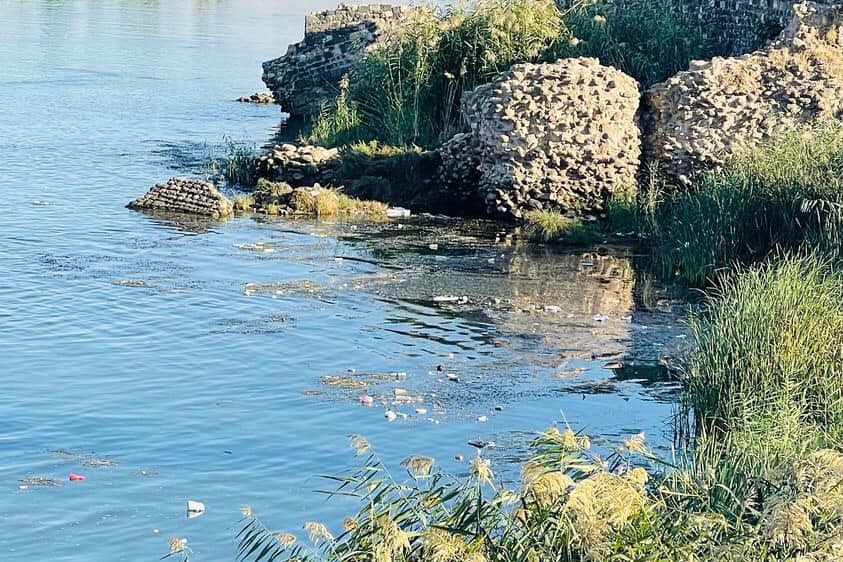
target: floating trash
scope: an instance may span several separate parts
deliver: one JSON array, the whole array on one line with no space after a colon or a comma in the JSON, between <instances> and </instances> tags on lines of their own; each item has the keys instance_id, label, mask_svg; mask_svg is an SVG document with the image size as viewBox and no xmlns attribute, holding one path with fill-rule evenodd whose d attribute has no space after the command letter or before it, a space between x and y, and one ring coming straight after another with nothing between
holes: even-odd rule
<instances>
[{"instance_id":1,"label":"floating trash","mask_svg":"<svg viewBox=\"0 0 843 562\"><path fill-rule=\"evenodd\" d=\"M427 409L423 408L416 408L415 411L418 415L426 415L427 413Z\"/></svg>"},{"instance_id":2,"label":"floating trash","mask_svg":"<svg viewBox=\"0 0 843 562\"><path fill-rule=\"evenodd\" d=\"M411 215L411 210L401 207L389 207L386 212L388 218L409 218Z\"/></svg>"},{"instance_id":3,"label":"floating trash","mask_svg":"<svg viewBox=\"0 0 843 562\"><path fill-rule=\"evenodd\" d=\"M68 480L73 482L77 482L86 480L86 477L82 475L75 473L70 473L68 477Z\"/></svg>"},{"instance_id":4,"label":"floating trash","mask_svg":"<svg viewBox=\"0 0 843 562\"><path fill-rule=\"evenodd\" d=\"M186 507L187 517L191 519L201 516L205 512L206 508L204 503L197 501L191 500L186 501Z\"/></svg>"},{"instance_id":5,"label":"floating trash","mask_svg":"<svg viewBox=\"0 0 843 562\"><path fill-rule=\"evenodd\" d=\"M248 251L268 253L272 253L276 251L274 247L268 243L264 242L258 242L254 243L246 243L240 244L236 246L238 249Z\"/></svg>"},{"instance_id":6,"label":"floating trash","mask_svg":"<svg viewBox=\"0 0 843 562\"><path fill-rule=\"evenodd\" d=\"M359 401L361 405L370 406L374 404L374 399L373 397L369 395L364 393L359 396Z\"/></svg>"},{"instance_id":7,"label":"floating trash","mask_svg":"<svg viewBox=\"0 0 843 562\"><path fill-rule=\"evenodd\" d=\"M391 410L387 410L384 414L384 417L390 422L396 420L398 416L397 413Z\"/></svg>"},{"instance_id":8,"label":"floating trash","mask_svg":"<svg viewBox=\"0 0 843 562\"><path fill-rule=\"evenodd\" d=\"M478 416L476 420L477 422L484 423L488 421L488 416L484 415L480 415L482 416Z\"/></svg>"},{"instance_id":9,"label":"floating trash","mask_svg":"<svg viewBox=\"0 0 843 562\"><path fill-rule=\"evenodd\" d=\"M35 199L36 200L32 200L32 205L37 206L48 206L49 202L41 200Z\"/></svg>"},{"instance_id":10,"label":"floating trash","mask_svg":"<svg viewBox=\"0 0 843 562\"><path fill-rule=\"evenodd\" d=\"M460 382L459 376L457 374L453 373L449 373L446 375L448 380L452 382Z\"/></svg>"},{"instance_id":11,"label":"floating trash","mask_svg":"<svg viewBox=\"0 0 843 562\"><path fill-rule=\"evenodd\" d=\"M138 279L122 279L113 282L114 285L125 287L144 288L148 286L144 280Z\"/></svg>"}]
</instances>

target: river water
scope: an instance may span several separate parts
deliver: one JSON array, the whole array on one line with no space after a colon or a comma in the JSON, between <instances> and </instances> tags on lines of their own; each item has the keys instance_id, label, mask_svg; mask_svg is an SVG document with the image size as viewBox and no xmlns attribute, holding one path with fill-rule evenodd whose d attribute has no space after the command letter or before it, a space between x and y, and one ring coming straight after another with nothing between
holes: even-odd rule
<instances>
[{"instance_id":1,"label":"river water","mask_svg":"<svg viewBox=\"0 0 843 562\"><path fill-rule=\"evenodd\" d=\"M234 98L262 89L259 61L276 56L301 35L304 11L330 6L329 2L0 0L0 353L0 559L87 562L156 560L166 552L168 536L188 537L198 560L233 560L240 505L249 504L271 526L300 533L303 520L321 519L334 529L350 507L310 492L324 486L317 475L346 471L356 463L346 441L350 433L365 435L385 462L395 465L408 454L428 454L449 472L464 473L472 439L494 440L496 448L487 453L505 476L535 430L567 422L607 444L642 430L657 444L667 444L676 384L665 380L656 362L684 338L675 302L636 272L637 258L623 247L565 252L523 244L491 224L425 217L377 226L323 224L241 217L222 223L148 216L123 207L154 183L179 173L199 173L204 156L220 147L224 135L262 145L277 131L278 108L233 103ZM205 502L208 511L199 518L186 519L184 503L189 499ZM395 404L396 389L421 402ZM376 398L374 406L362 406L358 398L363 392ZM70 472L84 474L85 482L68 482ZM403 415L390 423L384 416L388 409Z\"/></svg>"}]
</instances>

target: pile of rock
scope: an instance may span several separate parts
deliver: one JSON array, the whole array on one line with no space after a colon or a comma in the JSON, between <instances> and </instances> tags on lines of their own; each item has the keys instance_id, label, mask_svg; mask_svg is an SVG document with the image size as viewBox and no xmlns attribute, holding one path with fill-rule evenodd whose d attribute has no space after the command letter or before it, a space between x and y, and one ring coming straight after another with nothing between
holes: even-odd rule
<instances>
[{"instance_id":1,"label":"pile of rock","mask_svg":"<svg viewBox=\"0 0 843 562\"><path fill-rule=\"evenodd\" d=\"M287 182L294 186L312 185L318 183L325 185L335 185L337 172L341 164L340 154L338 148L328 149L320 146L306 145L280 144L275 146L271 151L258 157L257 164L259 176L273 180Z\"/></svg>"},{"instance_id":2,"label":"pile of rock","mask_svg":"<svg viewBox=\"0 0 843 562\"><path fill-rule=\"evenodd\" d=\"M645 93L645 154L648 160L657 161L659 174L670 183L689 184L697 172L722 166L739 147L758 143L791 126L829 117L843 117L843 7L804 3L794 6L794 17L778 39L765 49L739 57L692 63L692 68L654 86Z\"/></svg>"},{"instance_id":3,"label":"pile of rock","mask_svg":"<svg viewBox=\"0 0 843 562\"><path fill-rule=\"evenodd\" d=\"M639 103L638 82L616 69L603 66L593 57L561 60L551 64L519 64L498 76L492 83L484 85L467 94L464 100L464 111L471 128L471 143L475 147L467 152L479 154L479 189L489 212L519 219L526 211L544 209L573 214L600 214L612 193L634 189L639 164L640 137L636 116ZM446 151L444 169L453 170L457 167ZM466 146L469 140L463 138L453 141L459 146ZM462 156L467 162L474 156ZM472 164L463 164L471 172Z\"/></svg>"},{"instance_id":4,"label":"pile of rock","mask_svg":"<svg viewBox=\"0 0 843 562\"><path fill-rule=\"evenodd\" d=\"M280 215L287 216L301 214L312 215L316 214L316 200L320 193L326 190L319 183L309 186L294 187L285 182L272 182L261 180L253 193L255 210L272 215Z\"/></svg>"},{"instance_id":5,"label":"pile of rock","mask_svg":"<svg viewBox=\"0 0 843 562\"><path fill-rule=\"evenodd\" d=\"M304 41L291 45L284 56L263 63L263 80L283 110L294 116L305 116L319 111L322 101L336 95L341 78L361 59L368 49L380 42L389 30L407 14L409 9L405 7L384 5L353 6L342 5L336 10L317 13L306 17Z\"/></svg>"},{"instance_id":6,"label":"pile of rock","mask_svg":"<svg viewBox=\"0 0 843 562\"><path fill-rule=\"evenodd\" d=\"M247 96L243 96L235 100L242 103L267 104L274 104L275 100L272 94L268 92L258 92Z\"/></svg>"},{"instance_id":7,"label":"pile of rock","mask_svg":"<svg viewBox=\"0 0 843 562\"><path fill-rule=\"evenodd\" d=\"M145 195L131 202L127 206L132 209L182 213L202 215L214 218L225 218L233 213L233 203L221 193L213 183L204 180L185 178L172 178L165 183L153 186Z\"/></svg>"}]
</instances>

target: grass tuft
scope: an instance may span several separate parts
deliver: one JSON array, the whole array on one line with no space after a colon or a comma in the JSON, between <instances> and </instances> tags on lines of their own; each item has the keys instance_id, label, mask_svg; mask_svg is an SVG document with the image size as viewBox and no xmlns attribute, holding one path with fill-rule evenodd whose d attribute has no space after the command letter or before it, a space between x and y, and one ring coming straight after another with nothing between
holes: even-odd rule
<instances>
[{"instance_id":1,"label":"grass tuft","mask_svg":"<svg viewBox=\"0 0 843 562\"><path fill-rule=\"evenodd\" d=\"M700 285L709 282L717 270L738 263L760 262L776 250L815 250L838 256L843 245L843 124L830 122L789 131L754 148L740 151L723 171L705 176L697 188L675 196L664 203L658 220L661 224L655 239L655 264L664 275L677 275L692 284Z\"/></svg>"}]
</instances>

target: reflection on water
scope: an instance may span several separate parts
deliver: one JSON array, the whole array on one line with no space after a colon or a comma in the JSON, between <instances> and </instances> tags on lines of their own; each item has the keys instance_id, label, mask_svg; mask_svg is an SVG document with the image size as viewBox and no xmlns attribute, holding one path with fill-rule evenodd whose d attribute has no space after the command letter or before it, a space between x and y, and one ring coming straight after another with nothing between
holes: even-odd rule
<instances>
[{"instance_id":1,"label":"reflection on water","mask_svg":"<svg viewBox=\"0 0 843 562\"><path fill-rule=\"evenodd\" d=\"M0 2L0 95L8 109L0 113L0 153L4 190L0 202L0 384L0 558L80 562L160 559L170 536L188 537L198 560L232 560L240 505L249 503L274 527L295 530L305 519L324 520L334 531L349 506L317 500L305 491L323 486L313 475L345 470L355 462L346 445L349 432L365 435L390 466L411 454L431 454L446 471L465 473L470 440L495 441L496 472L509 476L532 433L551 423L567 423L609 443L641 431L663 445L676 388L658 362L684 341L678 302L648 281L627 249L610 247L569 253L524 244L495 224L426 218L371 227L237 217L225 222L132 212L124 204L174 173L199 175L206 147L219 148L224 135L261 144L275 135L279 108L233 103L235 97L260 89L260 61L276 56L300 36L304 11L330 7L334 2L161 2ZM188 521L183 513L186 499L205 502L208 512ZM70 472L84 474L85 482L69 482ZM374 403L361 404L363 391Z\"/></svg>"}]
</instances>

